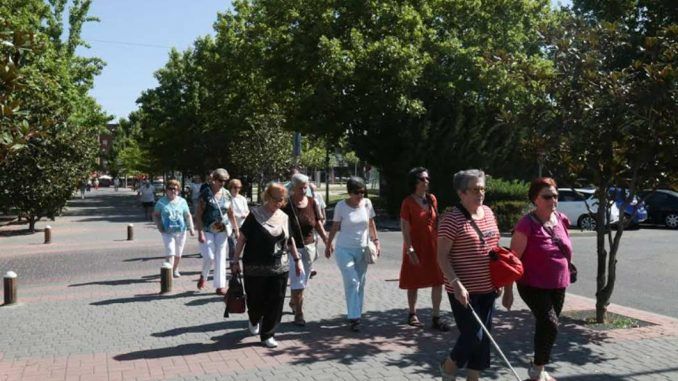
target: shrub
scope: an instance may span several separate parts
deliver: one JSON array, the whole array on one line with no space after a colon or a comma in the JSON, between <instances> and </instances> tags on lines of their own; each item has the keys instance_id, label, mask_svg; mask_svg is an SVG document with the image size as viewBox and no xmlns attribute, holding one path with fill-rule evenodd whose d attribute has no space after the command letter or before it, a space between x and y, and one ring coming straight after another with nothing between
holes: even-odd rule
<instances>
[{"instance_id":1,"label":"shrub","mask_svg":"<svg viewBox=\"0 0 678 381\"><path fill-rule=\"evenodd\" d=\"M492 209L496 217L499 229L502 232L510 232L519 220L529 209L529 204L524 201L499 201L490 206Z\"/></svg>"},{"instance_id":2,"label":"shrub","mask_svg":"<svg viewBox=\"0 0 678 381\"><path fill-rule=\"evenodd\" d=\"M497 178L492 178L488 177L486 180L486 187L487 189L485 197L485 204L489 205L493 205L497 202L502 201L519 201L528 202L528 195L529 183L517 180L510 181Z\"/></svg>"}]
</instances>

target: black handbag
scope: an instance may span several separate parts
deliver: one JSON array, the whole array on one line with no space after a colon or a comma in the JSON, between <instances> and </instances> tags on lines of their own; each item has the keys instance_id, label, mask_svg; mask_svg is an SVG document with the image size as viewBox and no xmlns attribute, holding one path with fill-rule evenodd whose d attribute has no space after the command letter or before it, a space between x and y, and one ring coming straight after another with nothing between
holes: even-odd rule
<instances>
[{"instance_id":1,"label":"black handbag","mask_svg":"<svg viewBox=\"0 0 678 381\"><path fill-rule=\"evenodd\" d=\"M234 274L229 281L228 289L224 297L225 308L224 317L228 318L230 313L246 313L246 297L240 274Z\"/></svg>"}]
</instances>

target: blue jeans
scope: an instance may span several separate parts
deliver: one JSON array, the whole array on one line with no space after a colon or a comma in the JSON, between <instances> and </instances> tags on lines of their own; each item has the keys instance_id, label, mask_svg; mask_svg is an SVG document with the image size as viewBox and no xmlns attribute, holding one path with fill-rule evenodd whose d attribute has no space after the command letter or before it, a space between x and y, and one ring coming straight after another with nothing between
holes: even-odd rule
<instances>
[{"instance_id":1,"label":"blue jeans","mask_svg":"<svg viewBox=\"0 0 678 381\"><path fill-rule=\"evenodd\" d=\"M361 318L364 296L364 290L366 277L367 265L361 248L349 248L337 247L335 253L336 261L341 271L344 285L348 319L357 319Z\"/></svg>"},{"instance_id":2,"label":"blue jeans","mask_svg":"<svg viewBox=\"0 0 678 381\"><path fill-rule=\"evenodd\" d=\"M453 293L448 293L455 321L460 334L455 345L450 354L450 358L454 361L459 368L466 368L480 371L489 368L490 364L490 340L484 332L473 316L470 309L461 305L455 298ZM470 294L469 301L489 332L492 328L492 318L494 310L494 303L497 296L495 292L484 294Z\"/></svg>"}]
</instances>

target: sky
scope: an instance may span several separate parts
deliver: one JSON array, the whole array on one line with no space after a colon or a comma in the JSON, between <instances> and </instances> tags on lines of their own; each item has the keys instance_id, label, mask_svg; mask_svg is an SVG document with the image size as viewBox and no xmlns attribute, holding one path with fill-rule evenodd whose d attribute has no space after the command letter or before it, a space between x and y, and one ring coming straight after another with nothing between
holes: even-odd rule
<instances>
[{"instance_id":1,"label":"sky","mask_svg":"<svg viewBox=\"0 0 678 381\"><path fill-rule=\"evenodd\" d=\"M81 47L77 52L82 56L94 56L103 59L107 64L100 75L95 78L95 85L91 93L107 113L115 117L115 121L122 117L126 117L137 108L136 101L143 90L158 86L152 74L166 64L171 47L175 47L181 51L191 46L196 37L214 33L213 26L218 13L230 9L230 0L93 0L89 15L98 17L100 22L85 23L81 37L91 45L89 49Z\"/></svg>"},{"instance_id":2,"label":"sky","mask_svg":"<svg viewBox=\"0 0 678 381\"><path fill-rule=\"evenodd\" d=\"M231 9L231 0L93 0L89 15L98 17L100 22L85 23L81 37L90 44L91 48L79 48L78 54L82 56L94 56L103 59L107 64L100 76L95 79L95 85L91 92L106 112L114 117L114 121L126 117L137 108L136 100L144 90L158 86L153 73L165 65L170 49L174 47L181 51L191 46L197 37L209 34L214 35L213 26L218 13ZM554 4L570 5L571 0L550 0Z\"/></svg>"}]
</instances>

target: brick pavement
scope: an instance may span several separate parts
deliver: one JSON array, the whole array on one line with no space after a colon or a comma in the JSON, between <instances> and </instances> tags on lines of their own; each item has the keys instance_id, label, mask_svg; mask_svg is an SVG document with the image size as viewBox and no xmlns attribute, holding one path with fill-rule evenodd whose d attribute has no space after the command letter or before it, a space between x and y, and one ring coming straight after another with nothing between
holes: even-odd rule
<instances>
[{"instance_id":1,"label":"brick pavement","mask_svg":"<svg viewBox=\"0 0 678 381\"><path fill-rule=\"evenodd\" d=\"M397 287L398 266L393 261L384 261L369 269L366 301L365 328L359 335L348 332L344 324L344 302L340 276L333 262L322 259L315 265L320 275L311 282L306 304L307 327L301 330L291 324L292 316L287 310L277 335L281 347L271 350L260 346L258 338L247 335L244 314L224 319L221 299L210 292L196 292L195 283L201 261L196 255L185 258L182 266L184 276L177 280L172 294L160 296L157 270L161 261L157 254L161 243L149 233L136 243L123 243L148 254L145 260L115 252L112 259L120 262L122 267L110 272L96 270L71 277L24 285L20 290L20 305L0 307L0 380L259 380L263 379L412 380L437 378L437 362L449 349L455 333L442 334L406 326L405 294ZM622 330L594 331L565 320L553 354L552 372L560 380L678 380L678 320L613 304L609 310L653 323L646 327ZM532 318L519 299L515 311L498 310L495 322L495 337L520 374L525 375L531 351ZM482 375L485 379L512 380L498 356L494 356L492 367ZM593 309L593 300L568 294L565 310ZM430 321L430 296L420 293L421 321ZM13 241L13 251L0 256L18 255L31 238ZM79 259L88 270L87 261L97 261L97 256L82 255ZM84 241L95 241L90 235Z\"/></svg>"}]
</instances>

